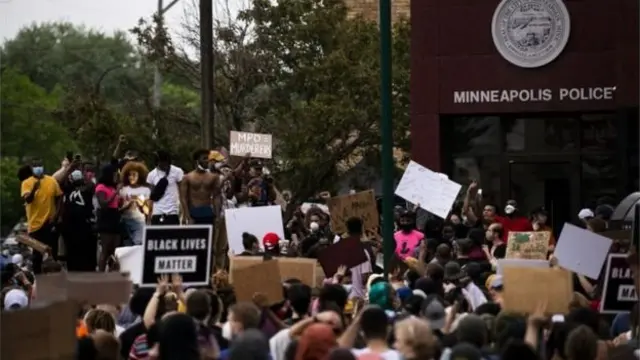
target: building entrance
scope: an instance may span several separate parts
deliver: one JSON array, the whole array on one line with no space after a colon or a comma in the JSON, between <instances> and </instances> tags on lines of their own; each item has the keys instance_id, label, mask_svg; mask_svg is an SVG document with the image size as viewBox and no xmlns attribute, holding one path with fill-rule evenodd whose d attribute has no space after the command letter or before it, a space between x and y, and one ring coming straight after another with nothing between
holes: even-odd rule
<instances>
[{"instance_id":1,"label":"building entrance","mask_svg":"<svg viewBox=\"0 0 640 360\"><path fill-rule=\"evenodd\" d=\"M552 227L557 238L565 222L572 222L575 215L579 210L580 183L578 162L571 159L557 156L553 158L547 157L508 157L507 185L503 198L516 200L521 211L528 214L537 207L544 206L548 213L548 224Z\"/></svg>"}]
</instances>

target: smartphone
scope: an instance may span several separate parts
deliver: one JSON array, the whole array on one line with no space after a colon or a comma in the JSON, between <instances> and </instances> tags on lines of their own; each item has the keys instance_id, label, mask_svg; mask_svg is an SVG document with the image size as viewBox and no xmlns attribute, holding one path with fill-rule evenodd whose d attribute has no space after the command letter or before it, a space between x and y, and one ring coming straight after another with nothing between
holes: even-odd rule
<instances>
[{"instance_id":1,"label":"smartphone","mask_svg":"<svg viewBox=\"0 0 640 360\"><path fill-rule=\"evenodd\" d=\"M67 151L66 153L66 157L69 162L71 162L73 159L73 153L71 151Z\"/></svg>"}]
</instances>

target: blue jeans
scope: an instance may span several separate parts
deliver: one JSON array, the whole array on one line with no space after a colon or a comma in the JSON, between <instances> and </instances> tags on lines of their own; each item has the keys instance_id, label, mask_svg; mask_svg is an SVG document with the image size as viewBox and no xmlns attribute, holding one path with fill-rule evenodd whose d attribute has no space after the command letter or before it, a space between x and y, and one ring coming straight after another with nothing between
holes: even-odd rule
<instances>
[{"instance_id":1,"label":"blue jeans","mask_svg":"<svg viewBox=\"0 0 640 360\"><path fill-rule=\"evenodd\" d=\"M123 217L122 220L126 230L127 235L128 235L124 242L124 246L142 245L144 227L145 223L137 219L128 217Z\"/></svg>"}]
</instances>

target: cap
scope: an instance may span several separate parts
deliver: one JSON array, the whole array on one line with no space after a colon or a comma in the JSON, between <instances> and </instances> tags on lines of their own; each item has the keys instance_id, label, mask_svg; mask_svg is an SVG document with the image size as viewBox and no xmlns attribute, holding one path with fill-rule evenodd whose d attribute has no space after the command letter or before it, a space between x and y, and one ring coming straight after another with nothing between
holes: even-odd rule
<instances>
[{"instance_id":1,"label":"cap","mask_svg":"<svg viewBox=\"0 0 640 360\"><path fill-rule=\"evenodd\" d=\"M456 280L462 277L463 275L460 265L456 262L454 261L450 261L445 265L444 272L444 276L445 280Z\"/></svg>"},{"instance_id":2,"label":"cap","mask_svg":"<svg viewBox=\"0 0 640 360\"><path fill-rule=\"evenodd\" d=\"M436 298L433 298L431 302L427 303L425 302L421 310L421 315L428 320L433 330L439 330L443 328L445 324L446 314L444 305Z\"/></svg>"},{"instance_id":3,"label":"cap","mask_svg":"<svg viewBox=\"0 0 640 360\"><path fill-rule=\"evenodd\" d=\"M23 256L20 254L14 254L11 259L11 262L14 264L18 265L22 265L23 261Z\"/></svg>"},{"instance_id":4,"label":"cap","mask_svg":"<svg viewBox=\"0 0 640 360\"><path fill-rule=\"evenodd\" d=\"M592 218L595 216L592 210L587 208L585 208L579 211L581 212L578 213L578 217L583 220L585 219Z\"/></svg>"},{"instance_id":5,"label":"cap","mask_svg":"<svg viewBox=\"0 0 640 360\"><path fill-rule=\"evenodd\" d=\"M265 234L263 238L263 245L265 249L271 250L277 247L279 243L280 237L275 233L270 232L270 233Z\"/></svg>"},{"instance_id":6,"label":"cap","mask_svg":"<svg viewBox=\"0 0 640 360\"><path fill-rule=\"evenodd\" d=\"M28 306L29 300L27 294L23 290L17 289L11 289L5 296L4 302L4 306L5 310L15 310L24 308Z\"/></svg>"},{"instance_id":7,"label":"cap","mask_svg":"<svg viewBox=\"0 0 640 360\"><path fill-rule=\"evenodd\" d=\"M209 152L208 159L210 161L215 161L220 162L225 160L225 157L218 151L213 150Z\"/></svg>"},{"instance_id":8,"label":"cap","mask_svg":"<svg viewBox=\"0 0 640 360\"><path fill-rule=\"evenodd\" d=\"M503 280L502 275L495 275L491 280L489 287L492 289L498 289L502 287L503 287Z\"/></svg>"}]
</instances>

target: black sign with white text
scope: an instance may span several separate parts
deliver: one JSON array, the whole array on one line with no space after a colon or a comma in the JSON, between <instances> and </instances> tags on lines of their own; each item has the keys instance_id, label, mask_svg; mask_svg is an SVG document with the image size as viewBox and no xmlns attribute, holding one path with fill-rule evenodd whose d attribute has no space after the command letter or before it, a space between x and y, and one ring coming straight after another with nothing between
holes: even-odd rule
<instances>
[{"instance_id":1,"label":"black sign with white text","mask_svg":"<svg viewBox=\"0 0 640 360\"><path fill-rule=\"evenodd\" d=\"M146 287L156 286L158 277L162 275L181 274L184 286L202 286L208 284L211 270L212 244L212 225L190 225L188 226L146 226L143 244L144 248L143 255L143 266L141 286Z\"/></svg>"},{"instance_id":2,"label":"black sign with white text","mask_svg":"<svg viewBox=\"0 0 640 360\"><path fill-rule=\"evenodd\" d=\"M631 270L626 259L626 254L609 254L606 265L606 275L602 295L602 299L600 305L600 312L610 314L630 311L637 300L637 296Z\"/></svg>"}]
</instances>

